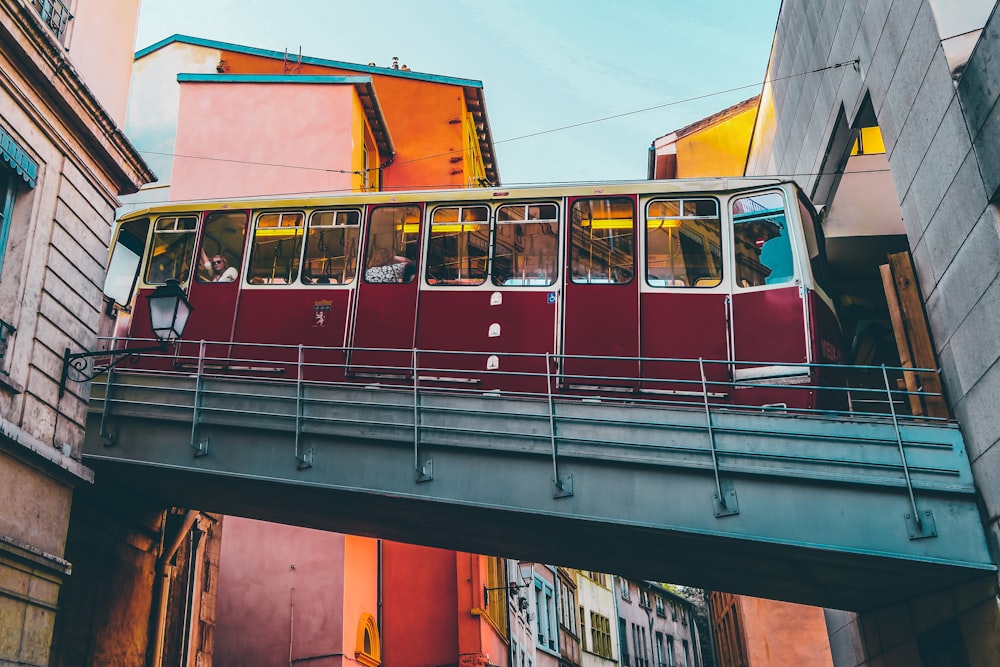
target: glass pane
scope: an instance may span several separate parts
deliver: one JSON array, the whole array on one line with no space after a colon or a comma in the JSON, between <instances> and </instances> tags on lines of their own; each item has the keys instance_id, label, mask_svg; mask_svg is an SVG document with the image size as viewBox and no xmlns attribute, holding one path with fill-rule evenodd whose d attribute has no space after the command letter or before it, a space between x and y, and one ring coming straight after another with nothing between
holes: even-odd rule
<instances>
[{"instance_id":1,"label":"glass pane","mask_svg":"<svg viewBox=\"0 0 1000 667\"><path fill-rule=\"evenodd\" d=\"M122 223L110 260L103 293L116 303L124 306L129 304L139 271L139 266L146 242L149 229L149 218Z\"/></svg>"},{"instance_id":2,"label":"glass pane","mask_svg":"<svg viewBox=\"0 0 1000 667\"><path fill-rule=\"evenodd\" d=\"M632 201L627 198L597 198L574 202L571 213L571 277L574 283L626 283L631 281L634 271L634 209Z\"/></svg>"},{"instance_id":3,"label":"glass pane","mask_svg":"<svg viewBox=\"0 0 1000 667\"><path fill-rule=\"evenodd\" d=\"M427 283L434 285L478 285L485 282L489 239L488 208L484 206L469 207L443 207L435 209L432 216L427 263Z\"/></svg>"},{"instance_id":4,"label":"glass pane","mask_svg":"<svg viewBox=\"0 0 1000 667\"><path fill-rule=\"evenodd\" d=\"M500 286L534 285L543 286L555 284L558 274L558 236L555 209L552 205L549 217L550 221L498 222L496 227L493 258L492 279L494 284ZM527 214L523 207L519 207L523 214ZM518 220L509 214L508 219Z\"/></svg>"},{"instance_id":5,"label":"glass pane","mask_svg":"<svg viewBox=\"0 0 1000 667\"><path fill-rule=\"evenodd\" d=\"M772 285L790 282L794 279L793 260L784 207L784 199L780 193L771 192L737 199L732 203L737 285L744 288L765 285Z\"/></svg>"},{"instance_id":6,"label":"glass pane","mask_svg":"<svg viewBox=\"0 0 1000 667\"><path fill-rule=\"evenodd\" d=\"M302 244L304 216L299 212L277 212L261 214L257 219L247 276L249 284L288 284L295 281L298 275L301 248Z\"/></svg>"},{"instance_id":7,"label":"glass pane","mask_svg":"<svg viewBox=\"0 0 1000 667\"><path fill-rule=\"evenodd\" d=\"M175 279L182 283L187 281L191 266L197 220L196 216L186 216L182 217L161 217L155 222L154 227L152 248L146 274L146 284L165 284L168 279Z\"/></svg>"},{"instance_id":8,"label":"glass pane","mask_svg":"<svg viewBox=\"0 0 1000 667\"><path fill-rule=\"evenodd\" d=\"M671 199L651 202L647 209L646 234L646 282L652 286L685 287L713 287L721 284L722 274L721 247L721 225L718 202L714 199Z\"/></svg>"},{"instance_id":9,"label":"glass pane","mask_svg":"<svg viewBox=\"0 0 1000 667\"><path fill-rule=\"evenodd\" d=\"M236 281L239 276L239 268L242 264L243 250L248 216L242 212L210 213L206 218L200 257L200 265L196 276L199 282L215 282L222 283Z\"/></svg>"},{"instance_id":10,"label":"glass pane","mask_svg":"<svg viewBox=\"0 0 1000 667\"><path fill-rule=\"evenodd\" d=\"M371 214L366 250L365 281L371 283L409 283L414 279L416 272L417 255L419 246L420 208L416 206L400 205L375 208Z\"/></svg>"},{"instance_id":11,"label":"glass pane","mask_svg":"<svg viewBox=\"0 0 1000 667\"><path fill-rule=\"evenodd\" d=\"M303 283L332 284L348 284L354 281L357 270L357 257L360 235L360 212L355 210L346 211L329 211L317 212L312 215L306 240L305 259L302 279Z\"/></svg>"}]
</instances>

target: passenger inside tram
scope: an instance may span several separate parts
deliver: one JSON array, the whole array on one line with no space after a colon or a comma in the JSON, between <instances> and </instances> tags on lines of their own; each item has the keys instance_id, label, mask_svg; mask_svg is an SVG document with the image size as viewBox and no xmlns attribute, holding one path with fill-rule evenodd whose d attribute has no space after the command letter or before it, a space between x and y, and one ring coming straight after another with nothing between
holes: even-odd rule
<instances>
[{"instance_id":1,"label":"passenger inside tram","mask_svg":"<svg viewBox=\"0 0 1000 667\"><path fill-rule=\"evenodd\" d=\"M413 267L407 258L393 255L389 248L379 247L372 252L365 274L365 281L371 283L403 283L409 281L409 272Z\"/></svg>"}]
</instances>

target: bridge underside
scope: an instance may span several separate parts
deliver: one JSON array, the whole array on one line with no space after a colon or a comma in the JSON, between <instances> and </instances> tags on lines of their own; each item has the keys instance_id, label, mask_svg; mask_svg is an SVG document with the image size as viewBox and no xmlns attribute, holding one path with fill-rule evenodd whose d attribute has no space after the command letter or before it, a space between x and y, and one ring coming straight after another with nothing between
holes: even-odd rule
<instances>
[{"instance_id":1,"label":"bridge underside","mask_svg":"<svg viewBox=\"0 0 1000 667\"><path fill-rule=\"evenodd\" d=\"M900 430L907 465L904 469L893 424L729 411L714 412L710 430L704 410L600 403L529 401L496 396L441 394L418 395L385 387L319 387L243 380L115 374L105 407L105 387L94 385L84 462L96 470L98 484L117 484L166 504L431 546L512 557L842 609L869 610L992 575L995 569L989 558L961 436L954 427L907 425ZM913 521L914 504L923 520Z\"/></svg>"}]
</instances>

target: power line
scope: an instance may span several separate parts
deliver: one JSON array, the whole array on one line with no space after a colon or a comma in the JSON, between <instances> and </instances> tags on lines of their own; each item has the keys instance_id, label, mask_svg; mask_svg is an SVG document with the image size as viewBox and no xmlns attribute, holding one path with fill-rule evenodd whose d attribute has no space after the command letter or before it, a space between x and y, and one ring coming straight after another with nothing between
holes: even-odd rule
<instances>
[{"instance_id":1,"label":"power line","mask_svg":"<svg viewBox=\"0 0 1000 667\"><path fill-rule=\"evenodd\" d=\"M850 65L855 66L859 63L859 59L852 59L804 72L766 80L758 83L752 83L647 107L539 131L496 141L494 145L509 143L617 119L740 91L794 78L839 68ZM157 155L262 166L343 174L363 175L364 171L375 171L380 167L373 167L366 170L350 170L282 164L223 158L215 156L200 156L143 150L138 151L143 154ZM457 149L453 150L411 159L395 163L397 166L469 152L472 149Z\"/></svg>"}]
</instances>

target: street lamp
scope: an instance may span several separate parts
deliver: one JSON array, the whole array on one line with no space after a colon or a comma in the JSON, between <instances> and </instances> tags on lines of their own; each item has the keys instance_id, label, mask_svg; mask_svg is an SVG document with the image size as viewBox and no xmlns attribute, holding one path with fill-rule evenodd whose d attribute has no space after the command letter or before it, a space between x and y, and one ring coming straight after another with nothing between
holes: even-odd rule
<instances>
[{"instance_id":1,"label":"street lamp","mask_svg":"<svg viewBox=\"0 0 1000 667\"><path fill-rule=\"evenodd\" d=\"M151 327L152 331L158 342L155 346L117 350L106 350L89 352L71 353L69 348L65 349L63 364L58 393L59 399L64 395L67 382L71 380L75 382L86 382L97 376L99 372L92 370L87 373L88 359L94 357L119 357L110 363L101 367L101 373L117 365L126 359L138 360L141 354L151 352L165 352L170 345L181 339L185 327L193 309L176 279L169 279L166 284L158 286L147 298ZM70 378L71 369L82 377Z\"/></svg>"}]
</instances>

